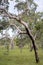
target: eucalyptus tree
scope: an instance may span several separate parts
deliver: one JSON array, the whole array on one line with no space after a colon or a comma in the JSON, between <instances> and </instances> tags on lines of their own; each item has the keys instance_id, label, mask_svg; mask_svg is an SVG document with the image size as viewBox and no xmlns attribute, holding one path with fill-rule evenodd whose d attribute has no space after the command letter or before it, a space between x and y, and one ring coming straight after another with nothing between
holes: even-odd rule
<instances>
[{"instance_id":1,"label":"eucalyptus tree","mask_svg":"<svg viewBox=\"0 0 43 65\"><path fill-rule=\"evenodd\" d=\"M25 23L30 23L30 21L32 25L34 22L34 21L38 21L36 19L36 15L35 11L36 13L37 4L35 4L33 0L28 0L22 1L18 0L17 2L19 2L14 6L17 7L18 13L19 15L18 15L20 19L24 19L23 20L27 22ZM20 11L21 13L20 15L19 13ZM32 28L31 26L30 30ZM34 25L33 24L33 26L34 26ZM27 30L27 29L26 28L26 30Z\"/></svg>"},{"instance_id":2,"label":"eucalyptus tree","mask_svg":"<svg viewBox=\"0 0 43 65\"><path fill-rule=\"evenodd\" d=\"M12 14L11 14L7 11L6 7L4 7L2 6L0 7L0 10L1 10L1 15L3 12L5 13L3 16L5 16L5 17L8 16L10 19L13 19L15 20L21 24L25 27L25 30L26 30L25 34L27 34L30 38L32 42L33 45L34 51L35 52L35 58L37 63L39 62L39 57L38 57L38 54L36 50L36 44L35 44L35 39L34 36L32 34L28 26L27 22L23 22L27 20L23 20L20 13L20 16L19 15L18 16L16 15L16 16ZM27 17L29 16L30 18L29 18L30 20L27 21L33 21L31 20L31 14L34 14L31 12L33 10L34 11L36 10L36 5L33 0L27 0L24 3L22 3L23 6L22 5L20 10L21 10L21 12L23 14L23 13L26 13ZM17 29L19 30L20 33L24 34L24 31L21 31L20 29L18 29L18 27L16 26ZM19 4L21 5L20 3L22 2L22 0L16 0L16 3L18 1ZM31 10L32 7L35 7ZM5 14L7 14L5 15ZM33 5L33 6L32 6ZM23 7L24 6L24 7ZM20 8L20 7L19 7ZM22 9L22 10L21 9Z\"/></svg>"}]
</instances>

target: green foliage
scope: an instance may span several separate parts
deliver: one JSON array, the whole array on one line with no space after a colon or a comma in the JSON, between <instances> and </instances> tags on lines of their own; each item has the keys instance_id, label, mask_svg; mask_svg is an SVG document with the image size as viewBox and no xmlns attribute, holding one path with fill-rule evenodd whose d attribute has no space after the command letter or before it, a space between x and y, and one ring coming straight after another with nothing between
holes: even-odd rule
<instances>
[{"instance_id":1,"label":"green foliage","mask_svg":"<svg viewBox=\"0 0 43 65\"><path fill-rule=\"evenodd\" d=\"M15 6L18 10L19 11L25 10L26 6L27 6L25 2L23 2L25 3L21 2L16 5Z\"/></svg>"},{"instance_id":2,"label":"green foliage","mask_svg":"<svg viewBox=\"0 0 43 65\"><path fill-rule=\"evenodd\" d=\"M3 29L6 29L8 27L9 23L10 22L6 22L6 20L1 21L0 23L3 27Z\"/></svg>"},{"instance_id":3,"label":"green foliage","mask_svg":"<svg viewBox=\"0 0 43 65\"><path fill-rule=\"evenodd\" d=\"M41 26L40 22L37 22L35 26L36 30L40 30L40 24Z\"/></svg>"},{"instance_id":4,"label":"green foliage","mask_svg":"<svg viewBox=\"0 0 43 65\"><path fill-rule=\"evenodd\" d=\"M23 0L16 0L16 2L18 2L18 4L16 4L15 6L18 9L18 11L22 11L23 10L23 11L26 10L28 8L28 5L29 5L29 8L31 8L32 10L36 10L37 7L36 3L35 4L33 0L28 0L29 1L25 0L24 2ZM32 5L34 5L33 7ZM30 4L30 5L29 4ZM32 6L32 7L31 6Z\"/></svg>"},{"instance_id":5,"label":"green foliage","mask_svg":"<svg viewBox=\"0 0 43 65\"><path fill-rule=\"evenodd\" d=\"M9 25L9 21L8 21L3 18L4 19L0 20L0 30L6 29Z\"/></svg>"}]
</instances>

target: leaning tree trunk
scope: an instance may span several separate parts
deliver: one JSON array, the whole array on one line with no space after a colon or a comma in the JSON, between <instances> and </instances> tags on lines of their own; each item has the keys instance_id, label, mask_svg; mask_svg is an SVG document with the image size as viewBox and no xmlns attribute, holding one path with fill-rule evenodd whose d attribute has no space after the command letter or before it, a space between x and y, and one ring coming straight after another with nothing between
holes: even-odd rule
<instances>
[{"instance_id":1,"label":"leaning tree trunk","mask_svg":"<svg viewBox=\"0 0 43 65\"><path fill-rule=\"evenodd\" d=\"M23 24L25 28L28 36L29 36L32 42L35 54L36 63L40 62L39 61L38 53L36 49L35 40L32 34L31 33L30 29L29 29L27 24L23 21L19 19L18 21L16 17L16 20L22 24L22 26Z\"/></svg>"},{"instance_id":2,"label":"leaning tree trunk","mask_svg":"<svg viewBox=\"0 0 43 65\"><path fill-rule=\"evenodd\" d=\"M19 19L16 18L17 21L23 25L24 25L25 28L27 33L30 38L32 42L35 54L36 63L40 62L39 61L38 53L36 49L35 40L32 34L31 33L30 29L29 29L27 24L23 21Z\"/></svg>"},{"instance_id":3,"label":"leaning tree trunk","mask_svg":"<svg viewBox=\"0 0 43 65\"><path fill-rule=\"evenodd\" d=\"M15 19L20 23L23 25L24 25L25 28L27 33L30 38L32 42L35 54L36 63L40 62L39 61L38 53L36 49L35 40L33 36L30 31L30 29L29 29L27 24L23 21L17 17L13 18Z\"/></svg>"},{"instance_id":4,"label":"leaning tree trunk","mask_svg":"<svg viewBox=\"0 0 43 65\"><path fill-rule=\"evenodd\" d=\"M26 30L28 35L32 41L33 46L35 54L35 58L37 63L39 62L39 59L38 54L36 48L35 41L32 35L27 27L25 27Z\"/></svg>"}]
</instances>

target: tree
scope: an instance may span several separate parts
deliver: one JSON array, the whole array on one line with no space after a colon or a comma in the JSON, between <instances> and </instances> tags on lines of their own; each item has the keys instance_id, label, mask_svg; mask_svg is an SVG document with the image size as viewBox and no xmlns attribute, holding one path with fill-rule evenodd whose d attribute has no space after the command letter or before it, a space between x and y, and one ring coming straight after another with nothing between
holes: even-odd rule
<instances>
[{"instance_id":1,"label":"tree","mask_svg":"<svg viewBox=\"0 0 43 65\"><path fill-rule=\"evenodd\" d=\"M25 22L18 16L13 15L8 12L5 7L1 6L3 7L0 7L0 11L1 10L5 13L7 14L3 16L7 16L11 19L14 19L15 20L21 24L25 27L26 33L30 38L32 42L35 54L35 58L37 63L39 62L39 59L38 54L36 49L35 40L35 39L30 30L26 22ZM29 13L27 14L30 15L31 11L28 9L31 9L31 6L33 3L34 5L33 0L28 0L30 1L26 0L26 4L27 8L26 10L23 10L23 14L25 12ZM17 27L16 27L17 29L19 28ZM19 32L21 32L20 29ZM23 4L22 3L22 5L23 5ZM29 5L28 6L28 4L29 4ZM20 10L21 10L21 9L20 8ZM27 11L28 11L29 12L27 12ZM23 34L23 33L22 32L22 34ZM29 7L30 7L30 8L29 8Z\"/></svg>"}]
</instances>

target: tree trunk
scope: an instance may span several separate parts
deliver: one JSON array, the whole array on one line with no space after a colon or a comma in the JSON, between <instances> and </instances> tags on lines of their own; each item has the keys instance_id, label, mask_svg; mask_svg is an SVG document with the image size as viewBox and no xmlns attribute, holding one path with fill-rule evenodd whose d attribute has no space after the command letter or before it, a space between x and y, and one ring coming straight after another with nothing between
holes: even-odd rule
<instances>
[{"instance_id":1,"label":"tree trunk","mask_svg":"<svg viewBox=\"0 0 43 65\"><path fill-rule=\"evenodd\" d=\"M31 33L30 33L28 28L26 26L25 28L26 30L28 35L32 41L33 46L35 54L36 63L40 62L39 61L38 53L37 52L36 48L35 41Z\"/></svg>"},{"instance_id":2,"label":"tree trunk","mask_svg":"<svg viewBox=\"0 0 43 65\"><path fill-rule=\"evenodd\" d=\"M36 63L40 62L39 61L38 53L36 49L35 40L32 34L31 33L30 28L29 30L28 26L25 22L18 18L16 18L17 21L23 25L24 25L25 28L28 36L29 36L32 42L35 54Z\"/></svg>"}]
</instances>

